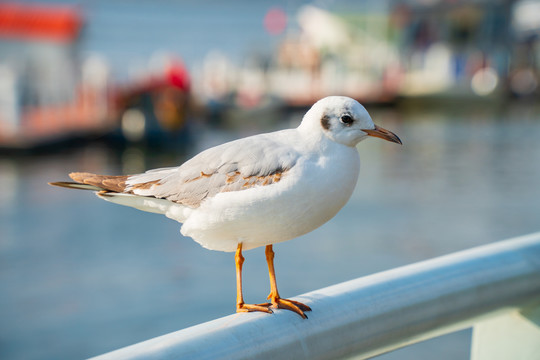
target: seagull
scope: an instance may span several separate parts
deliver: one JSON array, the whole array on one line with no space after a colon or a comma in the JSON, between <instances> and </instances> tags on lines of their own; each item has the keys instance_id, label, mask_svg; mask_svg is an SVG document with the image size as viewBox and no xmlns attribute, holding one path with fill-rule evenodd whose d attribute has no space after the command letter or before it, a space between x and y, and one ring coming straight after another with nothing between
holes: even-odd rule
<instances>
[{"instance_id":1,"label":"seagull","mask_svg":"<svg viewBox=\"0 0 540 360\"><path fill-rule=\"evenodd\" d=\"M107 201L149 212L162 214L181 223L181 233L208 249L235 253L237 293L236 312L260 312L271 313L276 309L291 310L305 319L310 307L300 302L280 297L275 276L273 244L290 240L314 230L334 217L350 198L358 179L360 160L356 145L368 137L376 137L402 145L398 135L374 124L367 110L353 98L339 96L330 96L319 100L307 111L298 127L239 139L205 150L179 166L150 170L140 174L115 176L78 172L68 174L74 182L53 182L48 184L62 187L95 191L98 197ZM264 246L270 281L270 293L265 304L248 304L243 301L242 282L243 251Z\"/></svg>"}]
</instances>

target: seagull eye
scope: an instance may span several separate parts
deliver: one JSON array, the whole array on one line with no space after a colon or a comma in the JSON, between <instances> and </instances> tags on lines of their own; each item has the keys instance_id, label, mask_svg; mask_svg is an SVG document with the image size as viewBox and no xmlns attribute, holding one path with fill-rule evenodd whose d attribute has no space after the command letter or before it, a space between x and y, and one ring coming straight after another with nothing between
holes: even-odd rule
<instances>
[{"instance_id":1,"label":"seagull eye","mask_svg":"<svg viewBox=\"0 0 540 360\"><path fill-rule=\"evenodd\" d=\"M351 125L353 123L354 119L349 115L345 114L346 115L342 115L340 119L341 122L346 125Z\"/></svg>"}]
</instances>

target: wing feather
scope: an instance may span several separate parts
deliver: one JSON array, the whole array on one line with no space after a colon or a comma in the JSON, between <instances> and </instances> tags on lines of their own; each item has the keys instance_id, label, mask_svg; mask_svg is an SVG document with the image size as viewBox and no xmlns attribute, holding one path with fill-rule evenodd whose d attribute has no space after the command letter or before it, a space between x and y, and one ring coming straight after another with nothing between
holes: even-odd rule
<instances>
[{"instance_id":1,"label":"wing feather","mask_svg":"<svg viewBox=\"0 0 540 360\"><path fill-rule=\"evenodd\" d=\"M131 192L137 195L162 198L191 207L197 207L207 198L212 197L221 192L240 191L257 186L266 186L279 182L296 163L299 156L298 152L291 146L281 141L275 140L283 138L264 134L238 140L215 147L202 152L177 168L167 168L151 170L142 174L130 175L126 181L125 192Z\"/></svg>"}]
</instances>

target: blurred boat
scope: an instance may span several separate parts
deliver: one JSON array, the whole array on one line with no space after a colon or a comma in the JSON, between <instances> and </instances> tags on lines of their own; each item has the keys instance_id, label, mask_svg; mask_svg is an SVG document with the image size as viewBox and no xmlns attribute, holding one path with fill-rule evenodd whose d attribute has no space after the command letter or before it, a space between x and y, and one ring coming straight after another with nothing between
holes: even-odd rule
<instances>
[{"instance_id":1,"label":"blurred boat","mask_svg":"<svg viewBox=\"0 0 540 360\"><path fill-rule=\"evenodd\" d=\"M156 71L144 74L137 79L121 85L111 84L107 62L99 56L90 56L81 61L79 51L81 34L84 24L84 17L79 7L67 6L12 3L1 3L0 8L0 122L0 149L24 149L57 144L76 139L89 138L93 139L113 134L112 139L138 142L161 137L177 136L185 128L185 116L190 87L190 76L180 60L171 60Z\"/></svg>"},{"instance_id":2,"label":"blurred boat","mask_svg":"<svg viewBox=\"0 0 540 360\"><path fill-rule=\"evenodd\" d=\"M190 95L191 81L188 71L180 59L167 56L163 58L162 62L156 71L147 73L140 77L123 85L115 87L113 93L115 113L120 120L120 127L116 133L125 141L135 143L144 143L152 145L174 145L175 143L187 141L189 136L187 124L187 112L190 102Z\"/></svg>"},{"instance_id":3,"label":"blurred boat","mask_svg":"<svg viewBox=\"0 0 540 360\"><path fill-rule=\"evenodd\" d=\"M244 58L243 64L237 65L223 54L211 52L203 61L197 72L198 85L196 90L199 97L210 107L223 104L251 111L267 107L270 102L281 107L308 107L322 97L339 94L349 96L365 103L391 103L397 98L402 79L398 53L387 38L388 21L386 16L360 13L337 14L311 5L305 5L300 10L296 18L297 27L292 28L276 40L277 48L267 55L252 53Z\"/></svg>"},{"instance_id":4,"label":"blurred boat","mask_svg":"<svg viewBox=\"0 0 540 360\"><path fill-rule=\"evenodd\" d=\"M400 91L400 97L411 99L456 99L477 101L484 98L490 101L494 99L503 99L510 96L538 98L539 93L540 70L537 49L540 43L540 0L492 1L483 0L474 2L462 0L444 1L392 0L391 4L390 19L390 30L395 40L395 46L400 49L400 59L404 72L403 86Z\"/></svg>"}]
</instances>

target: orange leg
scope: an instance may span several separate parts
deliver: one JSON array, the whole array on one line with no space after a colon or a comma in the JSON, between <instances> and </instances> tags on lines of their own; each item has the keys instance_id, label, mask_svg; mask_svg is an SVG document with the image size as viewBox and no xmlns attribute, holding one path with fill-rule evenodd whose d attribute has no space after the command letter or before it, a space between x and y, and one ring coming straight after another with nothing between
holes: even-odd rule
<instances>
[{"instance_id":1,"label":"orange leg","mask_svg":"<svg viewBox=\"0 0 540 360\"><path fill-rule=\"evenodd\" d=\"M272 303L258 304L261 306L271 306L275 308L284 309L292 311L297 313L303 318L307 318L303 311L311 311L310 307L304 304L297 301L286 299L282 299L279 294L277 287L274 265L274 254L272 245L266 245L265 253L269 271L270 283L271 290L268 299Z\"/></svg>"},{"instance_id":2,"label":"orange leg","mask_svg":"<svg viewBox=\"0 0 540 360\"><path fill-rule=\"evenodd\" d=\"M236 312L246 312L259 311L268 313L272 313L272 310L267 306L251 304L245 304L244 301L242 291L242 269L244 258L242 255L242 243L240 243L237 248L235 256L236 270L237 289Z\"/></svg>"}]
</instances>

